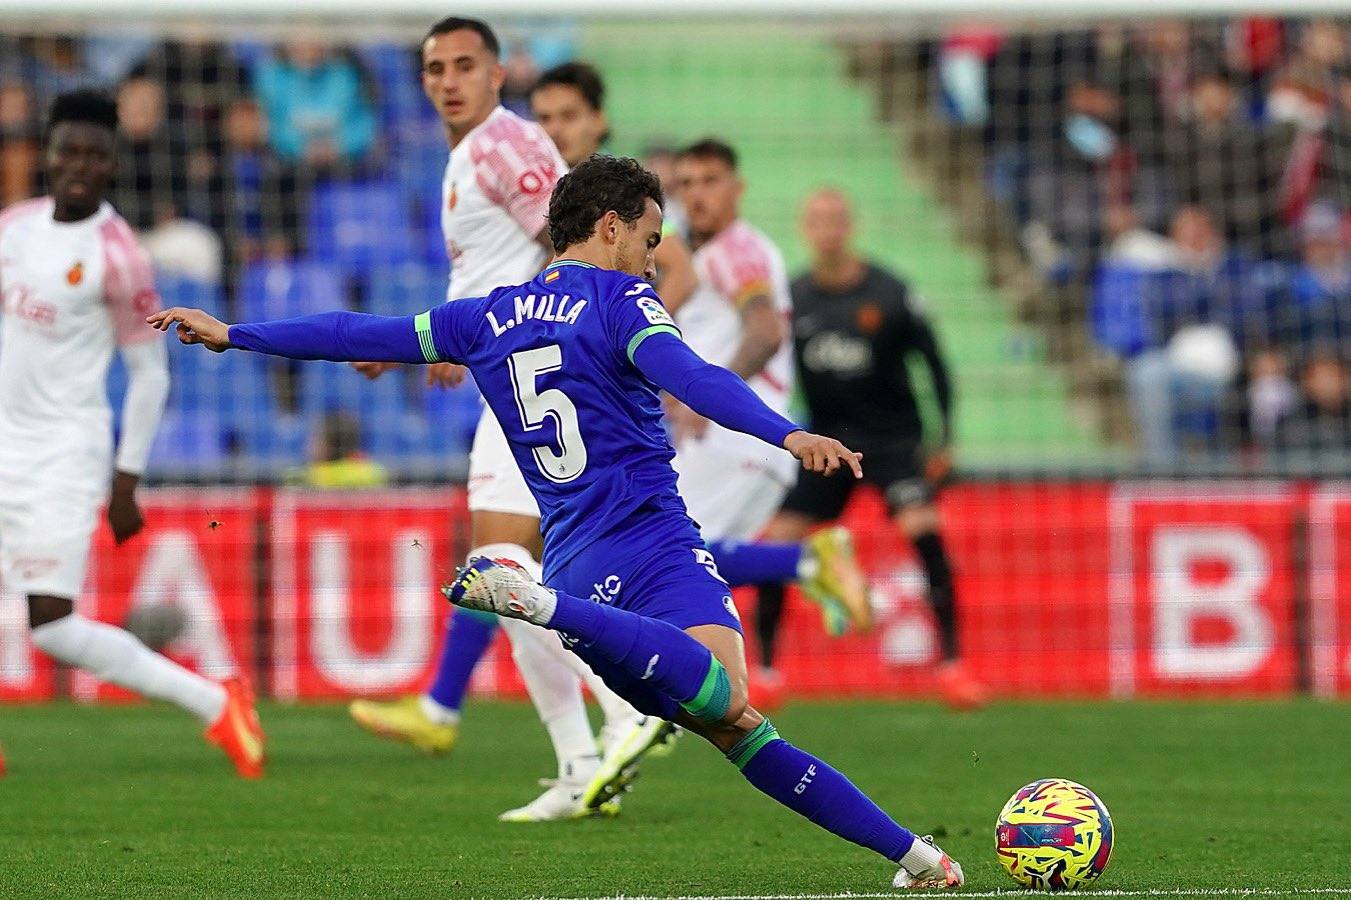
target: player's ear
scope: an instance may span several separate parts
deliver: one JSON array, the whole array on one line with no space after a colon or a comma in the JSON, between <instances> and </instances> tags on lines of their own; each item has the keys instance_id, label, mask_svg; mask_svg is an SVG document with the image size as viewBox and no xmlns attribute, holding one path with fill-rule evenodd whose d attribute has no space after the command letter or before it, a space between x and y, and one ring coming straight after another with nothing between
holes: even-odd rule
<instances>
[{"instance_id":1,"label":"player's ear","mask_svg":"<svg viewBox=\"0 0 1351 900\"><path fill-rule=\"evenodd\" d=\"M500 91L504 84L506 79L506 67L499 61L494 61L490 76L490 82L494 90Z\"/></svg>"}]
</instances>

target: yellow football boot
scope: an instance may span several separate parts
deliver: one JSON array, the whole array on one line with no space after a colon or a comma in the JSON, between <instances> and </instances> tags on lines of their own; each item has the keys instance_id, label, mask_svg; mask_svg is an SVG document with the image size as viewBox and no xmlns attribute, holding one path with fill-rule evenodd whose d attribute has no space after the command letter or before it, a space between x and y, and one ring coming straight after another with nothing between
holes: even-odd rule
<instances>
[{"instance_id":1,"label":"yellow football boot","mask_svg":"<svg viewBox=\"0 0 1351 900\"><path fill-rule=\"evenodd\" d=\"M349 714L362 728L374 734L404 742L429 755L446 753L453 748L458 738L458 725L439 723L429 718L423 708L421 696L411 695L387 702L356 700L349 705Z\"/></svg>"}]
</instances>

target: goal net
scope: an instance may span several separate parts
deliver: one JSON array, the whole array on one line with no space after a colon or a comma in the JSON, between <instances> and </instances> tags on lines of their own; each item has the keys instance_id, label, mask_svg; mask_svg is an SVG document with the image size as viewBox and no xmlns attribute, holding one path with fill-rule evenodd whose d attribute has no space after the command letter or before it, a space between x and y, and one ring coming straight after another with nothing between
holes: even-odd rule
<instances>
[{"instance_id":1,"label":"goal net","mask_svg":"<svg viewBox=\"0 0 1351 900\"><path fill-rule=\"evenodd\" d=\"M1282 8L1279 15L1224 16L1207 6L1154 21L1112 4L1080 4L1072 15L954 16L926 3L913 16L899 5L831 19L751 12L735 17L521 14L502 20L505 106L529 115L529 88L541 71L571 59L593 62L605 77L611 151L662 165L688 141L714 135L737 148L746 184L743 215L779 245L794 276L812 265L798 222L804 199L818 187L837 187L852 203L860 252L907 281L934 328L954 386L950 476L937 497L954 573L959 645L970 671L1001 695L1344 691L1348 685L1351 495L1343 486L1351 440L1347 354L1351 339L1351 32L1345 19ZM163 303L203 307L238 322L345 309L405 315L442 301L449 269L439 223L447 140L419 85L415 45L434 15L408 9L287 26L251 6L107 24L77 4L46 13L0 5L0 204L42 193L42 115L59 91L92 85L116 94L121 121L113 202L152 255ZM146 532L124 548L96 535L86 597L88 612L115 623L147 607L170 653L215 674L243 668L279 697L306 698L419 691L435 666L447 612L434 589L468 549L467 452L481 408L473 385L433 390L411 369L370 382L348 367L173 348L171 397L151 456ZM879 490L862 490L845 513L873 585L877 625L871 633L828 638L818 609L791 591L774 661L793 694L911 695L933 690L940 647L927 597L930 574ZM0 601L0 697L112 696L108 689L54 672L26 643L20 598ZM922 398L928 452L943 449L931 374L919 359L901 358ZM519 691L508 653L497 647L475 678L479 691ZM755 664L755 591L739 591ZM108 385L116 410L127 378L115 363Z\"/></svg>"}]
</instances>

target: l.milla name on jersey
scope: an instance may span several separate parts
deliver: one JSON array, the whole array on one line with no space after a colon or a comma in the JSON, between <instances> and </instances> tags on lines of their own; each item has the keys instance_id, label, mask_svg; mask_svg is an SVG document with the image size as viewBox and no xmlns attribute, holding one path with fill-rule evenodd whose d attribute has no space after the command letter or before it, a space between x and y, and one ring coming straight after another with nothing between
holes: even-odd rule
<instances>
[{"instance_id":1,"label":"l.milla name on jersey","mask_svg":"<svg viewBox=\"0 0 1351 900\"><path fill-rule=\"evenodd\" d=\"M540 295L530 294L514 298L515 308L515 315L500 324L491 310L486 313L486 317L493 330L495 336L499 336L527 319L531 319L568 324L575 324L588 301L580 298L574 299L566 294L560 297L554 294Z\"/></svg>"}]
</instances>

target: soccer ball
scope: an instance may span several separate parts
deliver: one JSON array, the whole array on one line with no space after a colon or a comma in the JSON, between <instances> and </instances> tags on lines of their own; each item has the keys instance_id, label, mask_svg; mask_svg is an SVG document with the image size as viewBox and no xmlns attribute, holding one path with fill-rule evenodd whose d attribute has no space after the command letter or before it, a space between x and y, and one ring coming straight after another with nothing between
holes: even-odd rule
<instances>
[{"instance_id":1,"label":"soccer ball","mask_svg":"<svg viewBox=\"0 0 1351 900\"><path fill-rule=\"evenodd\" d=\"M1000 812L996 825L996 849L1000 862L1016 882L1023 887L1042 890L1071 890L1086 886L1101 876L1108 863L1113 845L1113 825L1107 809L1092 791L1080 784L1064 779L1042 779L1026 785L1013 795Z\"/></svg>"}]
</instances>

